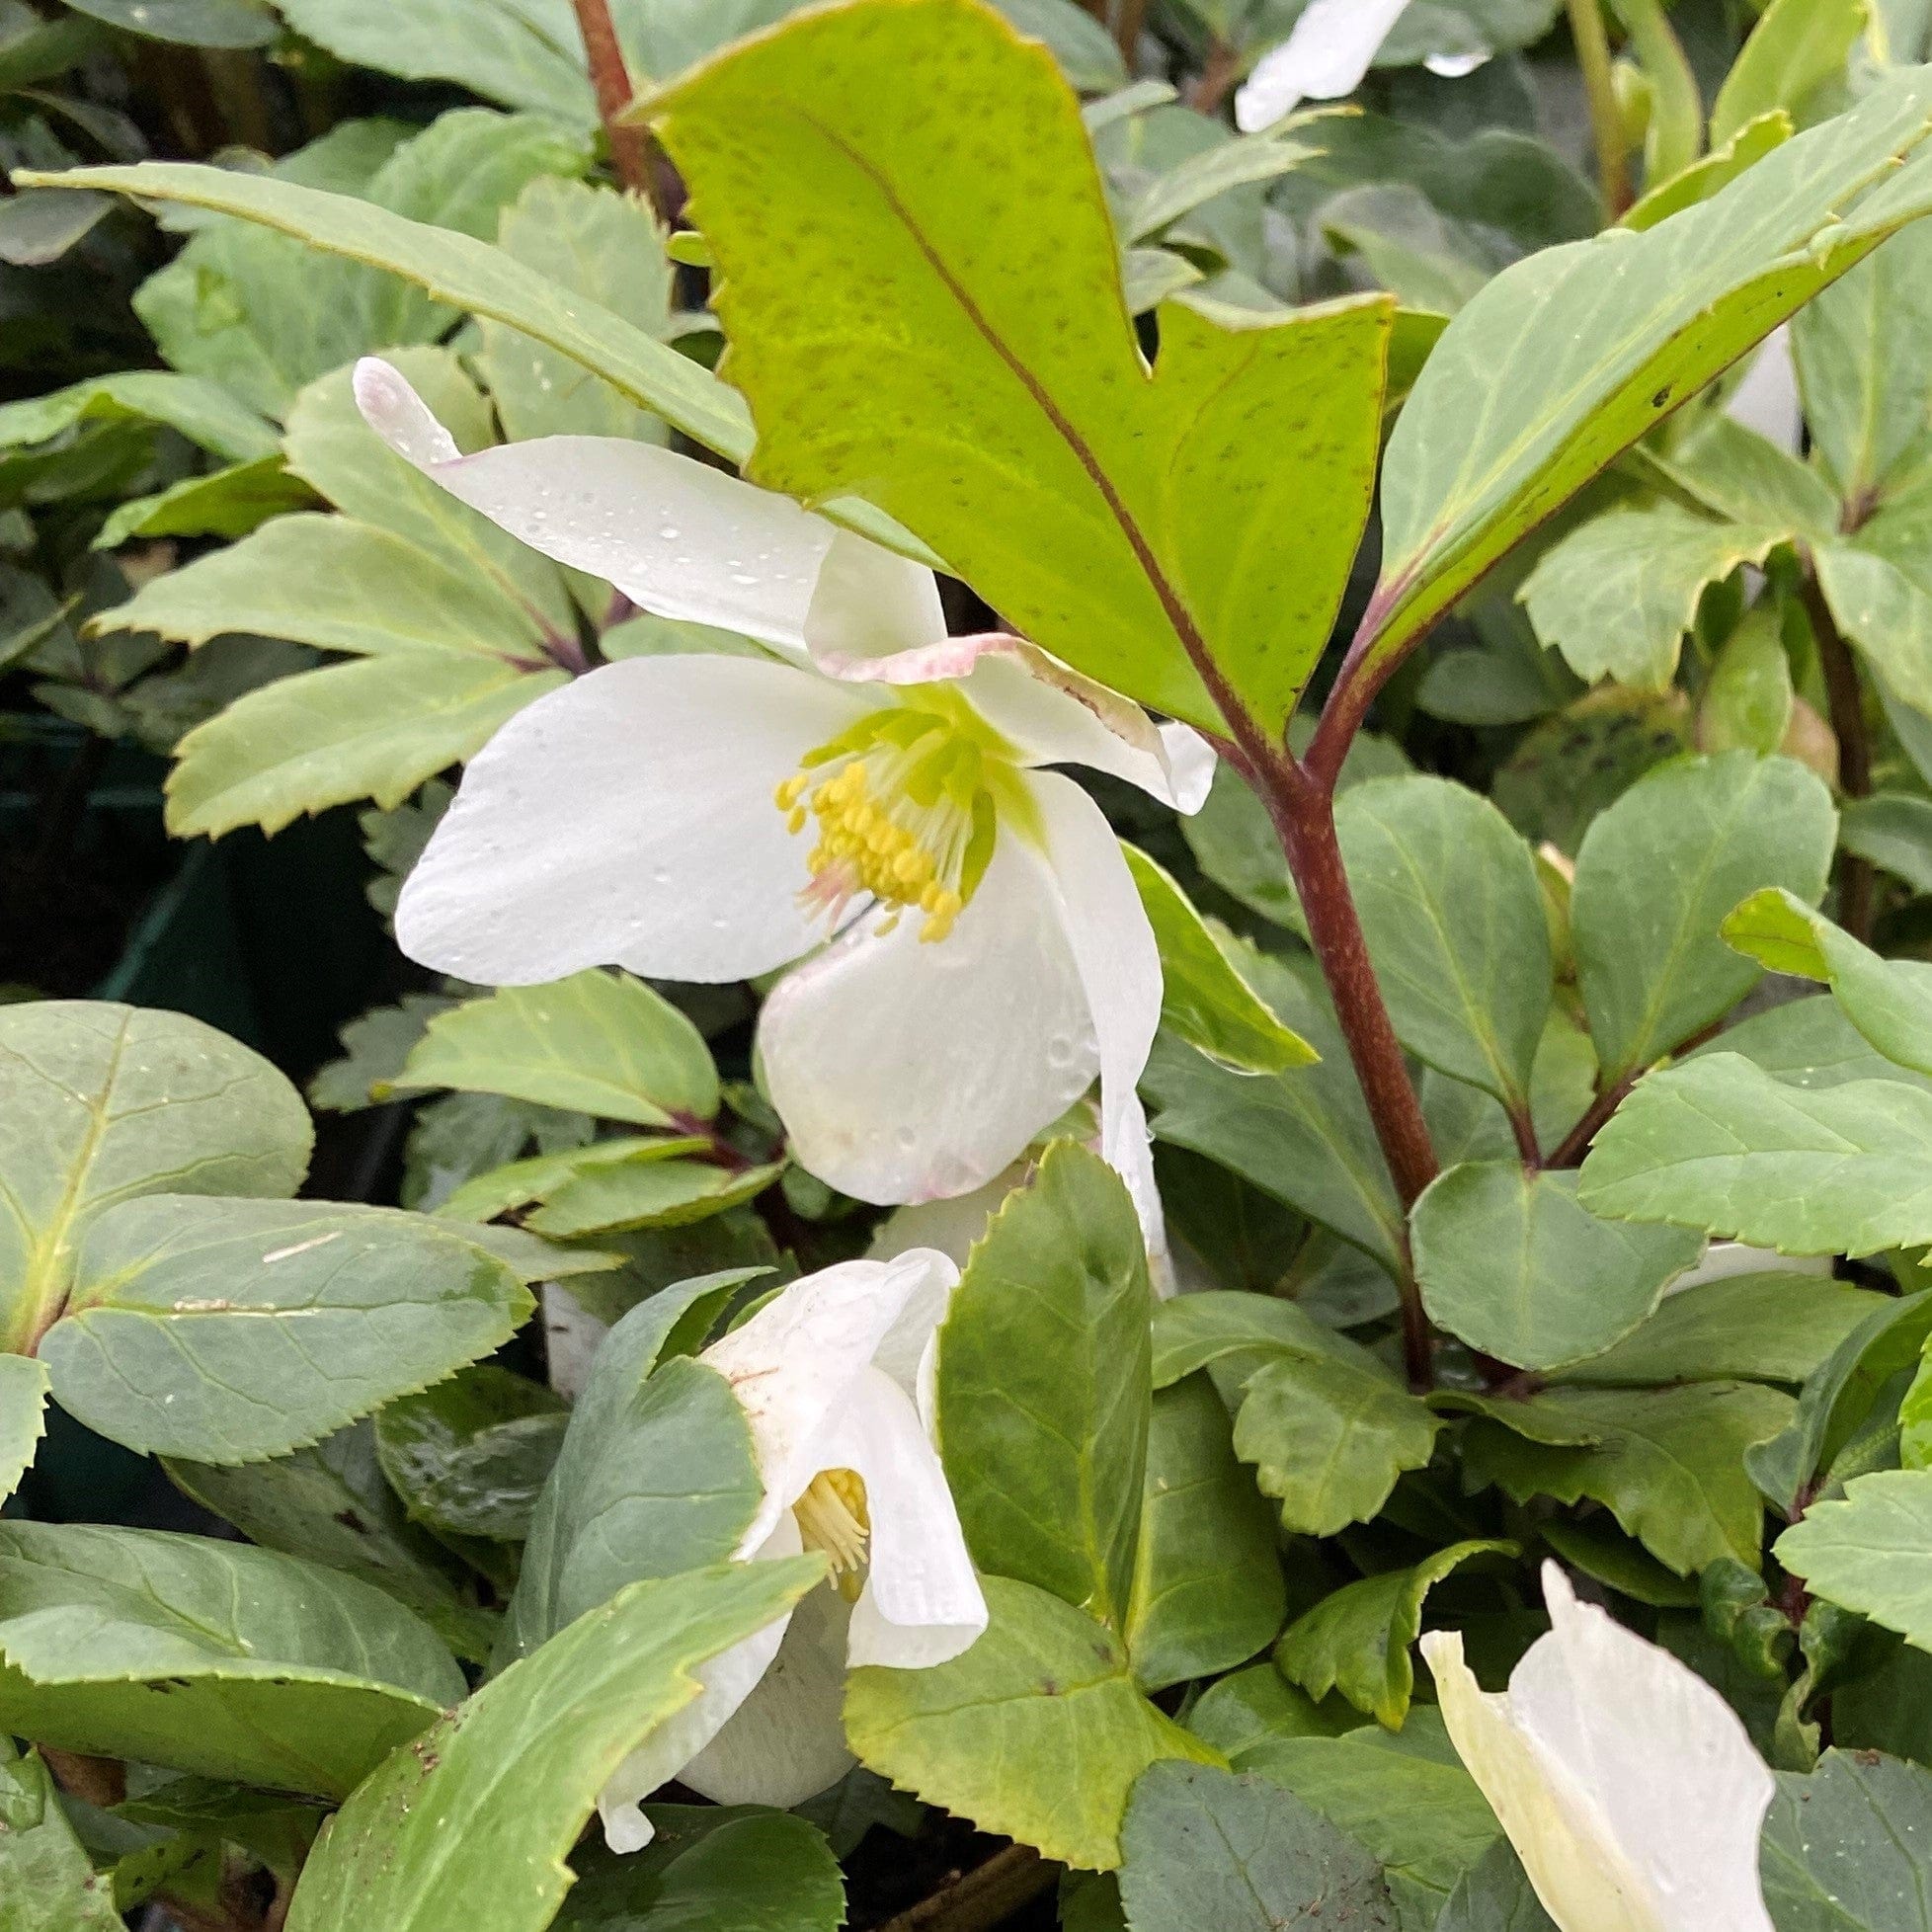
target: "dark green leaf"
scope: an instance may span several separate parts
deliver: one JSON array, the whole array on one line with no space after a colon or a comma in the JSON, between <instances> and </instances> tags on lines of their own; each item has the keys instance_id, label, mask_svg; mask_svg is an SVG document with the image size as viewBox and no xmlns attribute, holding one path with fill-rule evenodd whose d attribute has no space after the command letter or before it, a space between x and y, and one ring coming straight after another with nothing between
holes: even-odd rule
<instances>
[{"instance_id":1,"label":"dark green leaf","mask_svg":"<svg viewBox=\"0 0 1932 1932\"><path fill-rule=\"evenodd\" d=\"M7 1932L121 1932L122 1920L116 1907L112 1881L96 1872L63 1810L52 1778L37 1751L18 1756L10 1739L0 1734L0 1899L5 1901Z\"/></svg>"},{"instance_id":2,"label":"dark green leaf","mask_svg":"<svg viewBox=\"0 0 1932 1932\"><path fill-rule=\"evenodd\" d=\"M1929 1932L1932 1915L1932 1772L1870 1752L1830 1750L1810 1777L1783 1774L1764 1826L1760 1860L1766 1899L1780 1932Z\"/></svg>"}]
</instances>

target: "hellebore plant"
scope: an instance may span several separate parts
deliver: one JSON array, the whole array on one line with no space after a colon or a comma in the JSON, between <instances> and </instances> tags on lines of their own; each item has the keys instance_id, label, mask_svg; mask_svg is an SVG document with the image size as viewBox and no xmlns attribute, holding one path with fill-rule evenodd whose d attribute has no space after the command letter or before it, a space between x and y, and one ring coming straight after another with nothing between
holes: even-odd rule
<instances>
[{"instance_id":1,"label":"hellebore plant","mask_svg":"<svg viewBox=\"0 0 1932 1932\"><path fill-rule=\"evenodd\" d=\"M841 1718L846 1667L876 1664L911 1670L944 1663L967 1650L986 1627L988 1612L930 1433L934 1337L960 1274L945 1254L913 1248L889 1261L858 1260L835 1266L789 1285L698 1357L730 1382L751 1431L764 1499L736 1554L747 1561L823 1551L831 1576L792 1611L701 1668L702 1694L626 1761L599 1800L607 1840L618 1852L639 1849L653 1833L637 1802L673 1777L721 1803L790 1807L829 1787L852 1765Z\"/></svg>"},{"instance_id":2,"label":"hellebore plant","mask_svg":"<svg viewBox=\"0 0 1932 1932\"><path fill-rule=\"evenodd\" d=\"M1594 1605L1580 1604L1563 1571L1546 1562L1543 1598L1553 1626L1517 1662L1505 1693L1485 1693L1464 1661L1461 1635L1434 1630L1421 1638L1451 1738L1515 1847L1538 1896L1562 1932L1772 1932L1759 1878L1759 1832L1776 1786L1736 1715L1714 1688L1669 1652L1643 1640Z\"/></svg>"},{"instance_id":3,"label":"hellebore plant","mask_svg":"<svg viewBox=\"0 0 1932 1932\"><path fill-rule=\"evenodd\" d=\"M484 984L533 984L601 963L682 981L730 983L801 962L767 997L758 1036L765 1083L802 1165L845 1193L880 1204L952 1197L990 1180L1099 1077L1104 1151L1153 1213L1145 1123L1134 1089L1160 1018L1162 976L1153 933L1111 829L1087 794L1047 765L1073 764L1125 779L1186 812L1204 800L1213 755L1185 726L1157 727L1137 708L1006 634L948 638L933 573L746 483L644 443L562 436L463 455L393 366L370 359L356 373L362 413L392 447L452 493L545 554L605 579L642 610L733 631L772 648L768 659L701 653L628 660L601 668L522 711L469 765L456 801L404 888L396 919L400 944L419 961Z\"/></svg>"}]
</instances>

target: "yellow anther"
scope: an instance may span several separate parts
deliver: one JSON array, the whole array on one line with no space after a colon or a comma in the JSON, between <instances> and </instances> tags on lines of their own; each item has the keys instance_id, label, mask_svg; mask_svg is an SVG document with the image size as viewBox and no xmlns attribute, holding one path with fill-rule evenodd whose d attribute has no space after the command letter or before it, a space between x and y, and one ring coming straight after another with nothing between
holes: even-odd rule
<instances>
[{"instance_id":1,"label":"yellow anther","mask_svg":"<svg viewBox=\"0 0 1932 1932\"><path fill-rule=\"evenodd\" d=\"M801 804L791 806L787 819L787 828L791 834L796 835L804 829L808 819L807 809Z\"/></svg>"},{"instance_id":2,"label":"yellow anther","mask_svg":"<svg viewBox=\"0 0 1932 1932\"><path fill-rule=\"evenodd\" d=\"M818 1472L792 1507L804 1548L824 1551L834 1577L843 1585L846 1576L853 1574L865 1560L869 1535L869 1516L863 1479L851 1470L843 1468Z\"/></svg>"}]
</instances>

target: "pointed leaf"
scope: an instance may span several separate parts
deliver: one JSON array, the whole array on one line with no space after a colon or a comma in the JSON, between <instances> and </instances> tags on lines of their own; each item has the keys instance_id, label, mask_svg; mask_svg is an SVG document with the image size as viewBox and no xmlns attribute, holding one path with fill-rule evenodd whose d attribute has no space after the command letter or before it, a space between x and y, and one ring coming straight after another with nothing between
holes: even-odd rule
<instances>
[{"instance_id":1,"label":"pointed leaf","mask_svg":"<svg viewBox=\"0 0 1932 1932\"><path fill-rule=\"evenodd\" d=\"M0 1898L6 1899L8 1932L122 1932L123 1920L116 1907L113 1882L107 1874L97 1874L61 1805L54 1782L38 1751L17 1754L11 1740L0 1735Z\"/></svg>"},{"instance_id":2,"label":"pointed leaf","mask_svg":"<svg viewBox=\"0 0 1932 1932\"><path fill-rule=\"evenodd\" d=\"M44 1365L30 1357L8 1354L0 1355L0 1503L10 1496L33 1462L37 1448L44 1432L44 1407L49 1383Z\"/></svg>"},{"instance_id":3,"label":"pointed leaf","mask_svg":"<svg viewBox=\"0 0 1932 1932\"><path fill-rule=\"evenodd\" d=\"M1932 1650L1932 1471L1885 1470L1856 1478L1846 1486L1842 1498L1817 1500L1779 1539L1774 1551L1780 1563L1805 1580L1812 1593L1899 1632L1915 1647Z\"/></svg>"},{"instance_id":4,"label":"pointed leaf","mask_svg":"<svg viewBox=\"0 0 1932 1932\"><path fill-rule=\"evenodd\" d=\"M1773 0L1751 33L1720 90L1711 115L1710 135L1713 146L1722 144L1752 119L1779 108L1797 112L1816 90L1844 74L1847 58L1867 26L1870 0Z\"/></svg>"}]
</instances>

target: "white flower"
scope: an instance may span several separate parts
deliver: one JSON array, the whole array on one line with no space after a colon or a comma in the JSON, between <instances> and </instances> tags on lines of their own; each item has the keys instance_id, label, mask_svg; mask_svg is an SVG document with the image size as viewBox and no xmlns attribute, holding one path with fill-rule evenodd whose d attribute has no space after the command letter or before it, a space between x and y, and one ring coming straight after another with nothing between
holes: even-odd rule
<instances>
[{"instance_id":1,"label":"white flower","mask_svg":"<svg viewBox=\"0 0 1932 1932\"><path fill-rule=\"evenodd\" d=\"M1561 1570L1544 1566L1545 1600L1554 1626L1518 1661L1505 1694L1485 1694L1463 1661L1461 1636L1435 1631L1421 1639L1449 1734L1514 1846L1538 1896L1562 1932L1773 1932L1758 1877L1759 1828L1776 1787L1741 1724L1717 1691L1672 1655L1623 1628L1597 1607L1578 1603Z\"/></svg>"},{"instance_id":2,"label":"white flower","mask_svg":"<svg viewBox=\"0 0 1932 1932\"><path fill-rule=\"evenodd\" d=\"M985 1183L1099 1078L1104 1152L1142 1195L1149 1185L1146 1125L1134 1089L1158 1022L1162 977L1155 941L1111 829L1087 793L1047 765L1079 764L1131 781L1183 810L1199 809L1214 763L1207 746L1005 635L947 639L934 575L737 478L640 442L562 436L462 454L395 368L367 359L355 377L362 412L390 445L466 503L548 555L604 579L644 610L738 631L775 648L771 662L718 655L635 657L595 671L522 710L469 765L461 790L400 897L397 935L411 957L475 983L535 984L603 963L665 979L723 982L763 975L829 944L775 987L762 1013L759 1042L768 1089L803 1166L843 1191L879 1204L947 1197Z\"/></svg>"},{"instance_id":3,"label":"white flower","mask_svg":"<svg viewBox=\"0 0 1932 1932\"><path fill-rule=\"evenodd\" d=\"M1409 0L1311 0L1286 39L1263 55L1235 98L1236 121L1243 132L1255 132L1274 124L1305 99L1335 100L1352 93L1361 81ZM1422 64L1442 78L1460 78L1479 69L1491 57L1487 50L1430 54Z\"/></svg>"},{"instance_id":4,"label":"white flower","mask_svg":"<svg viewBox=\"0 0 1932 1932\"><path fill-rule=\"evenodd\" d=\"M736 1555L751 1560L822 1549L832 1564L831 1583L811 1591L792 1613L701 1667L702 1693L626 1761L599 1799L607 1841L615 1851L638 1850L652 1835L638 1802L673 1776L719 1803L793 1806L831 1785L851 1765L841 1715L846 1667L871 1664L917 1669L944 1662L966 1650L987 1626L987 1609L930 1433L934 1335L959 1275L952 1262L932 1250L912 1250L889 1262L848 1261L795 1282L698 1357L730 1380L751 1431L765 1497Z\"/></svg>"}]
</instances>

